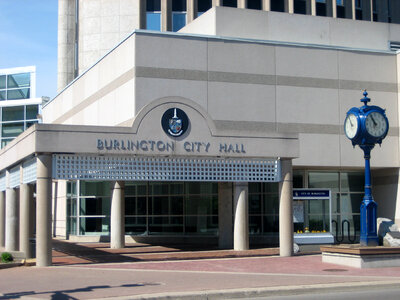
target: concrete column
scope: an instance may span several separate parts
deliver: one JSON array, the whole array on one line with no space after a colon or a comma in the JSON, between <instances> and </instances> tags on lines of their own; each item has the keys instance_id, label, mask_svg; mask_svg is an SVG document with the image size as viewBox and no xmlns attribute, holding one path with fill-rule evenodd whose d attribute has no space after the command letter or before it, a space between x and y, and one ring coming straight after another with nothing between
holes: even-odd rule
<instances>
[{"instance_id":1,"label":"concrete column","mask_svg":"<svg viewBox=\"0 0 400 300\"><path fill-rule=\"evenodd\" d=\"M396 24L400 24L400 1L398 0L391 0L390 5L391 10L390 12L391 18L391 22Z\"/></svg>"},{"instance_id":2,"label":"concrete column","mask_svg":"<svg viewBox=\"0 0 400 300\"><path fill-rule=\"evenodd\" d=\"M282 160L281 163L282 180L279 185L279 195L280 199L279 216L279 229L280 251L280 256L293 256L293 237L294 233L293 218L293 202L292 191L293 187L292 176L292 163L291 159L289 160Z\"/></svg>"},{"instance_id":3,"label":"concrete column","mask_svg":"<svg viewBox=\"0 0 400 300\"><path fill-rule=\"evenodd\" d=\"M124 192L125 182L121 181L118 181L114 183L112 190L111 211L111 238L110 236L111 241L110 248L125 248L125 201Z\"/></svg>"},{"instance_id":4,"label":"concrete column","mask_svg":"<svg viewBox=\"0 0 400 300\"><path fill-rule=\"evenodd\" d=\"M76 0L59 0L58 3L58 75L57 90L60 91L69 83L74 79L75 46L76 28L75 18L76 14Z\"/></svg>"},{"instance_id":5,"label":"concrete column","mask_svg":"<svg viewBox=\"0 0 400 300\"><path fill-rule=\"evenodd\" d=\"M234 250L249 250L249 235L248 212L248 183L234 183Z\"/></svg>"},{"instance_id":6,"label":"concrete column","mask_svg":"<svg viewBox=\"0 0 400 300\"><path fill-rule=\"evenodd\" d=\"M262 0L262 10L266 11L270 11L271 9L271 0Z\"/></svg>"},{"instance_id":7,"label":"concrete column","mask_svg":"<svg viewBox=\"0 0 400 300\"><path fill-rule=\"evenodd\" d=\"M232 213L233 211L232 206L233 202L232 187L232 183L225 183L220 182L218 185L218 216L219 236L218 245L220 249L232 249L233 245L233 232L232 230L233 226Z\"/></svg>"},{"instance_id":8,"label":"concrete column","mask_svg":"<svg viewBox=\"0 0 400 300\"><path fill-rule=\"evenodd\" d=\"M213 7L218 6L223 6L223 0L212 0L212 5Z\"/></svg>"},{"instance_id":9,"label":"concrete column","mask_svg":"<svg viewBox=\"0 0 400 300\"><path fill-rule=\"evenodd\" d=\"M31 221L33 214L31 210L31 204L33 201L33 193L31 187L27 184L21 184L20 189L20 221L19 225L20 229L19 234L19 250L25 253L25 258L32 258L32 252L31 254L30 244L29 240L31 236L30 235Z\"/></svg>"},{"instance_id":10,"label":"concrete column","mask_svg":"<svg viewBox=\"0 0 400 300\"><path fill-rule=\"evenodd\" d=\"M368 21L373 21L373 7L372 0L365 0L361 2L362 15L362 19Z\"/></svg>"},{"instance_id":11,"label":"concrete column","mask_svg":"<svg viewBox=\"0 0 400 300\"><path fill-rule=\"evenodd\" d=\"M5 224L6 220L5 207L5 193L4 191L0 191L0 248L4 248L5 246Z\"/></svg>"},{"instance_id":12,"label":"concrete column","mask_svg":"<svg viewBox=\"0 0 400 300\"><path fill-rule=\"evenodd\" d=\"M326 15L329 17L337 18L337 5L336 0L327 0L326 3Z\"/></svg>"},{"instance_id":13,"label":"concrete column","mask_svg":"<svg viewBox=\"0 0 400 300\"><path fill-rule=\"evenodd\" d=\"M306 0L306 14L309 15L316 16L316 0Z\"/></svg>"},{"instance_id":14,"label":"concrete column","mask_svg":"<svg viewBox=\"0 0 400 300\"><path fill-rule=\"evenodd\" d=\"M52 156L48 154L42 154L37 156L37 174L36 197L36 209L37 213L36 224L36 266L50 266L52 263L52 234L51 227L52 217L51 212L52 190Z\"/></svg>"},{"instance_id":15,"label":"concrete column","mask_svg":"<svg viewBox=\"0 0 400 300\"><path fill-rule=\"evenodd\" d=\"M161 31L172 31L172 0L161 0Z\"/></svg>"},{"instance_id":16,"label":"concrete column","mask_svg":"<svg viewBox=\"0 0 400 300\"><path fill-rule=\"evenodd\" d=\"M18 195L16 190L12 188L7 188L6 191L6 232L5 247L6 251L19 251L19 206Z\"/></svg>"},{"instance_id":17,"label":"concrete column","mask_svg":"<svg viewBox=\"0 0 400 300\"><path fill-rule=\"evenodd\" d=\"M355 20L355 0L346 0L345 3L345 16L346 18Z\"/></svg>"},{"instance_id":18,"label":"concrete column","mask_svg":"<svg viewBox=\"0 0 400 300\"><path fill-rule=\"evenodd\" d=\"M247 8L247 0L237 0L237 7L239 8L243 8L243 9Z\"/></svg>"},{"instance_id":19,"label":"concrete column","mask_svg":"<svg viewBox=\"0 0 400 300\"><path fill-rule=\"evenodd\" d=\"M285 12L293 14L294 12L294 0L284 0L284 10Z\"/></svg>"},{"instance_id":20,"label":"concrete column","mask_svg":"<svg viewBox=\"0 0 400 300\"><path fill-rule=\"evenodd\" d=\"M198 0L187 0L187 23L188 23L192 22L196 17L197 19L198 10L197 12L198 6Z\"/></svg>"},{"instance_id":21,"label":"concrete column","mask_svg":"<svg viewBox=\"0 0 400 300\"><path fill-rule=\"evenodd\" d=\"M376 2L377 10L377 21L380 22L388 22L388 2L386 1L378 1Z\"/></svg>"}]
</instances>

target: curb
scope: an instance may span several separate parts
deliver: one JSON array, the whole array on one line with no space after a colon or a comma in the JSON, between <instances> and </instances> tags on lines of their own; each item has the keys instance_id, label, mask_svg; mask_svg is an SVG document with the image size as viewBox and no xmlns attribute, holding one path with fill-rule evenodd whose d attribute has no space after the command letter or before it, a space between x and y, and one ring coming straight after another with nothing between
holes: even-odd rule
<instances>
[{"instance_id":1,"label":"curb","mask_svg":"<svg viewBox=\"0 0 400 300\"><path fill-rule=\"evenodd\" d=\"M12 262L8 263L0 263L0 269L4 269L16 267L22 266L24 264L21 262Z\"/></svg>"},{"instance_id":2,"label":"curb","mask_svg":"<svg viewBox=\"0 0 400 300\"><path fill-rule=\"evenodd\" d=\"M363 282L337 283L310 285L288 286L249 288L225 290L193 291L194 292L175 292L126 296L102 298L98 298L94 300L121 300L130 299L153 300L194 300L230 299L239 298L251 298L273 296L284 296L308 294L322 292L337 292L339 287L343 291L349 291L361 289L376 289L386 287L392 287L399 288L399 280L393 281L373 282Z\"/></svg>"}]
</instances>

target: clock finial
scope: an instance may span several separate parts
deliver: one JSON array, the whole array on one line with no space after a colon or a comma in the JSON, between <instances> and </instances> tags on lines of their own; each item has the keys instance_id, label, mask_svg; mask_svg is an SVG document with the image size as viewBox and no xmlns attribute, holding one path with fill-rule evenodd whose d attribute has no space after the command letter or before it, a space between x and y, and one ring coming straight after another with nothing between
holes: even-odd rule
<instances>
[{"instance_id":1,"label":"clock finial","mask_svg":"<svg viewBox=\"0 0 400 300\"><path fill-rule=\"evenodd\" d=\"M368 105L366 104L372 100L366 96L368 95L366 88L363 93L364 97L360 99L360 101L365 103L363 104L366 106Z\"/></svg>"}]
</instances>

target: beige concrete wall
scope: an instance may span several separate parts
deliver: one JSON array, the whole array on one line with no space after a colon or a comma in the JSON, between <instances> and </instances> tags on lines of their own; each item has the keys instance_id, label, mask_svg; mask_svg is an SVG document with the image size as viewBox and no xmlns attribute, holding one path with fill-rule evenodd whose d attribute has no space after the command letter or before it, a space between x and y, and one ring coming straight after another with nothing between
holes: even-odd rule
<instances>
[{"instance_id":1,"label":"beige concrete wall","mask_svg":"<svg viewBox=\"0 0 400 300\"><path fill-rule=\"evenodd\" d=\"M251 10L252 9L243 10L227 7L215 7L205 14L208 21L216 20L212 25L208 24L205 31L203 31L204 20L201 20L203 15L180 31L181 32L203 34L214 34L218 36L258 39L265 40L286 42L336 46L355 48L361 48L381 50L388 50L388 40L400 41L400 24L394 24L356 21L348 19L320 17L314 16L313 17L297 14L287 14L278 12Z\"/></svg>"},{"instance_id":2,"label":"beige concrete wall","mask_svg":"<svg viewBox=\"0 0 400 300\"><path fill-rule=\"evenodd\" d=\"M140 0L79 0L79 72L80 74L95 63L95 62L109 51L135 29L140 28Z\"/></svg>"},{"instance_id":3,"label":"beige concrete wall","mask_svg":"<svg viewBox=\"0 0 400 300\"><path fill-rule=\"evenodd\" d=\"M131 126L137 113L155 100L164 97L181 97L189 99L204 109L221 129L244 132L287 132L300 134L300 157L293 162L295 167L362 168L364 163L360 149L354 149L343 133L343 123L347 110L354 106L361 106L362 89L367 89L373 104L386 108L390 126L390 132L381 147L376 147L372 153L371 166L375 168L399 166L399 152L398 63L396 54L387 52L345 50L331 48L305 47L233 40L144 33L136 33L108 55L44 108L44 120L49 123L124 126Z\"/></svg>"}]
</instances>

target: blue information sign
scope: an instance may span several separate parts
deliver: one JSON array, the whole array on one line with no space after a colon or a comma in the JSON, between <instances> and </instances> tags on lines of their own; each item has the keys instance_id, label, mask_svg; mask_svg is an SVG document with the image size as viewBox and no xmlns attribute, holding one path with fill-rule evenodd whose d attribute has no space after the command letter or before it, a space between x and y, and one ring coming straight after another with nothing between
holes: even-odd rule
<instances>
[{"instance_id":1,"label":"blue information sign","mask_svg":"<svg viewBox=\"0 0 400 300\"><path fill-rule=\"evenodd\" d=\"M293 189L293 197L294 199L299 198L309 198L307 199L314 198L329 198L330 196L330 190L324 190L304 189Z\"/></svg>"}]
</instances>

